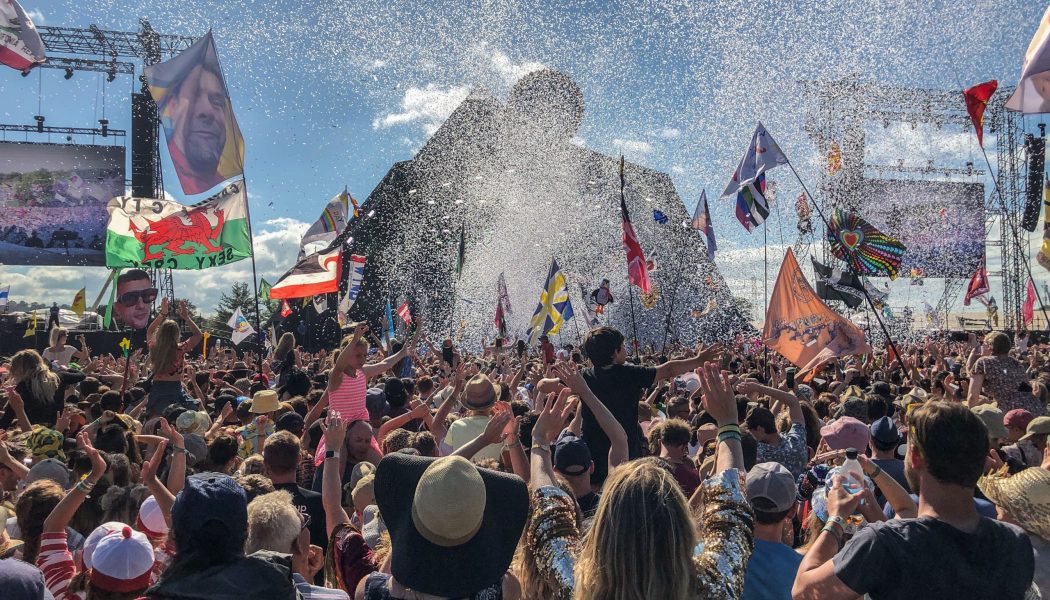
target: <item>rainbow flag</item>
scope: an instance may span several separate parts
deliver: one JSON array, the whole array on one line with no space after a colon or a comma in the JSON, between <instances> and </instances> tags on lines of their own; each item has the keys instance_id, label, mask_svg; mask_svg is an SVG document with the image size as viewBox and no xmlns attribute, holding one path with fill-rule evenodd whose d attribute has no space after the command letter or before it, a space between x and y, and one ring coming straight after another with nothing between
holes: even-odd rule
<instances>
[{"instance_id":1,"label":"rainbow flag","mask_svg":"<svg viewBox=\"0 0 1050 600\"><path fill-rule=\"evenodd\" d=\"M325 207L320 216L305 233L301 242L301 246L314 242L329 242L335 239L345 228L348 221L349 207L349 194L345 189L331 199Z\"/></svg>"}]
</instances>

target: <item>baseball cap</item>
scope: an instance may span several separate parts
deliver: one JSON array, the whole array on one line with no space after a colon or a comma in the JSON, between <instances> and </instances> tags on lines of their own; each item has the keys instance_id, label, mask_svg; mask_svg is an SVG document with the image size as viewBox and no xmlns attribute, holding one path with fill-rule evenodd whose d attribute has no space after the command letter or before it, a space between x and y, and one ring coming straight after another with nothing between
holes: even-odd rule
<instances>
[{"instance_id":1,"label":"baseball cap","mask_svg":"<svg viewBox=\"0 0 1050 600\"><path fill-rule=\"evenodd\" d=\"M1034 419L1034 415L1027 410L1018 408L1008 411L1003 418L1004 425L1007 427L1014 427L1025 430L1030 422Z\"/></svg>"},{"instance_id":2,"label":"baseball cap","mask_svg":"<svg viewBox=\"0 0 1050 600\"><path fill-rule=\"evenodd\" d=\"M1026 429L1026 434L1021 438L1022 440L1027 439L1040 435L1050 434L1050 417L1040 416L1041 417L1036 417L1029 422Z\"/></svg>"},{"instance_id":3,"label":"baseball cap","mask_svg":"<svg viewBox=\"0 0 1050 600\"><path fill-rule=\"evenodd\" d=\"M558 440L555 447L554 467L560 473L571 476L580 475L589 470L592 463L592 457L588 446L581 439L570 433L565 433Z\"/></svg>"},{"instance_id":4,"label":"baseball cap","mask_svg":"<svg viewBox=\"0 0 1050 600\"><path fill-rule=\"evenodd\" d=\"M124 593L145 590L149 585L155 558L151 543L143 533L134 531L131 527L125 525L120 531L111 533L101 539L94 550L90 578L92 584L99 589L111 592Z\"/></svg>"},{"instance_id":5,"label":"baseball cap","mask_svg":"<svg viewBox=\"0 0 1050 600\"><path fill-rule=\"evenodd\" d=\"M154 496L147 497L140 507L136 523L137 528L149 537L157 538L166 535L169 530L162 511Z\"/></svg>"},{"instance_id":6,"label":"baseball cap","mask_svg":"<svg viewBox=\"0 0 1050 600\"><path fill-rule=\"evenodd\" d=\"M172 528L178 536L191 536L208 523L213 521L223 524L230 532L229 542L232 547L243 546L247 528L247 495L243 488L230 476L213 472L205 472L190 476L176 498L172 511Z\"/></svg>"},{"instance_id":7,"label":"baseball cap","mask_svg":"<svg viewBox=\"0 0 1050 600\"><path fill-rule=\"evenodd\" d=\"M391 405L387 402L384 388L369 388L366 392L366 407L370 420L376 420L381 418L386 415Z\"/></svg>"},{"instance_id":8,"label":"baseball cap","mask_svg":"<svg viewBox=\"0 0 1050 600\"><path fill-rule=\"evenodd\" d=\"M871 438L876 442L883 445L894 445L899 444L901 437L896 425L890 417L882 417L873 422L870 428Z\"/></svg>"},{"instance_id":9,"label":"baseball cap","mask_svg":"<svg viewBox=\"0 0 1050 600\"><path fill-rule=\"evenodd\" d=\"M841 450L849 448L855 448L862 451L868 445L870 434L868 427L860 420L851 416L844 416L821 428L820 434L832 450Z\"/></svg>"},{"instance_id":10,"label":"baseball cap","mask_svg":"<svg viewBox=\"0 0 1050 600\"><path fill-rule=\"evenodd\" d=\"M305 422L303 417L296 412L292 411L284 414L276 422L276 431L288 431L298 436L303 433Z\"/></svg>"},{"instance_id":11,"label":"baseball cap","mask_svg":"<svg viewBox=\"0 0 1050 600\"><path fill-rule=\"evenodd\" d=\"M786 511L796 502L797 489L793 475L780 463L773 462L757 463L746 475L746 490L747 496L755 509L763 512L776 513Z\"/></svg>"},{"instance_id":12,"label":"baseball cap","mask_svg":"<svg viewBox=\"0 0 1050 600\"><path fill-rule=\"evenodd\" d=\"M1009 435L1008 431L1003 423L1003 412L998 407L988 404L971 407L972 412L983 422L988 431L989 438L1007 439Z\"/></svg>"},{"instance_id":13,"label":"baseball cap","mask_svg":"<svg viewBox=\"0 0 1050 600\"><path fill-rule=\"evenodd\" d=\"M92 560L94 551L101 539L112 533L120 531L126 524L118 521L110 521L102 524L95 528L87 537L84 542L81 557L85 569L92 569Z\"/></svg>"},{"instance_id":14,"label":"baseball cap","mask_svg":"<svg viewBox=\"0 0 1050 600\"><path fill-rule=\"evenodd\" d=\"M70 484L70 472L65 463L55 458L48 458L38 463L31 468L28 473L25 480L26 485L42 479L49 479L57 483L64 489L68 489Z\"/></svg>"}]
</instances>

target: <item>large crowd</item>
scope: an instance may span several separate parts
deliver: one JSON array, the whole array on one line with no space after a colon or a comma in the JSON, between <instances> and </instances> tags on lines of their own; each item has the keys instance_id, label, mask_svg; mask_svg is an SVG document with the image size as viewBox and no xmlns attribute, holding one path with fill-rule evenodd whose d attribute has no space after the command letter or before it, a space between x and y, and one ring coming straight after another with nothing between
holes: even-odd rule
<instances>
[{"instance_id":1,"label":"large crowd","mask_svg":"<svg viewBox=\"0 0 1050 600\"><path fill-rule=\"evenodd\" d=\"M402 339L379 339L363 324L352 324L337 349L306 353L289 332L263 354L211 347L201 356L201 333L186 310L163 304L148 329L148 345L122 356L100 355L56 325L44 352L26 349L2 361L0 460L0 599L235 599L669 599L1036 598L1050 594L1050 345L1028 345L1026 335L995 332L963 339L936 336L884 352L838 360L807 374L741 336L710 347L641 347L610 327L593 328L577 345L556 346L544 336L534 348L511 340L475 348L423 335L423 322Z\"/></svg>"}]
</instances>

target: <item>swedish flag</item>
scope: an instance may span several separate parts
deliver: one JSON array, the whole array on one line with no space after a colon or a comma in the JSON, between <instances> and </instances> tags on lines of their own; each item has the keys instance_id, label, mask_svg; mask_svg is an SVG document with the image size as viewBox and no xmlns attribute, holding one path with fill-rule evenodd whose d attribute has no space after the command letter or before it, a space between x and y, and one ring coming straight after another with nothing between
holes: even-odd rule
<instances>
[{"instance_id":1,"label":"swedish flag","mask_svg":"<svg viewBox=\"0 0 1050 600\"><path fill-rule=\"evenodd\" d=\"M540 301L534 312L530 322L529 335L529 343L534 344L540 336L557 333L565 322L572 318L573 312L568 290L566 279L557 262L552 259L551 267L543 290L540 296Z\"/></svg>"}]
</instances>

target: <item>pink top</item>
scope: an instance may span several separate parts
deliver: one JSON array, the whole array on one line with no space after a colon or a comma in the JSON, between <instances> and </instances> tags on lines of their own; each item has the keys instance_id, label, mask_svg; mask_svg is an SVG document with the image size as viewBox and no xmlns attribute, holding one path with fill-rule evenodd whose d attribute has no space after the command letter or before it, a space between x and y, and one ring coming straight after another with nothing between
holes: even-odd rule
<instances>
[{"instance_id":1,"label":"pink top","mask_svg":"<svg viewBox=\"0 0 1050 600\"><path fill-rule=\"evenodd\" d=\"M366 405L367 381L362 369L357 369L357 376L351 377L344 373L339 387L329 392L329 403L328 408L329 412L339 412L344 422L349 423L359 420L370 421ZM315 453L314 462L315 466L320 466L324 460L325 437L323 435L319 443L319 451ZM372 444L378 451L378 444L373 437Z\"/></svg>"}]
</instances>

